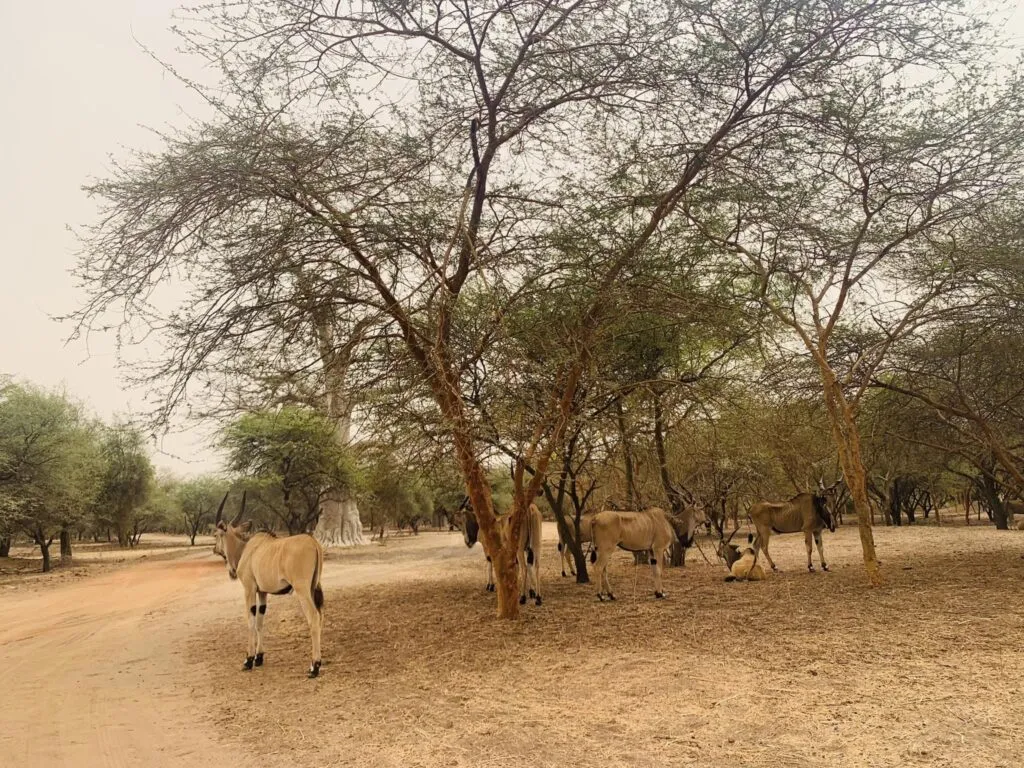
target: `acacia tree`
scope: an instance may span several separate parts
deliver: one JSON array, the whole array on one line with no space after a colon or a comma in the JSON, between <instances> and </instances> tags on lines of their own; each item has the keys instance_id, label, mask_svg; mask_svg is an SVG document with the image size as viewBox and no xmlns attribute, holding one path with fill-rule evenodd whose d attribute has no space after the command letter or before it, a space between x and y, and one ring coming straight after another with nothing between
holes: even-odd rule
<instances>
[{"instance_id":1,"label":"acacia tree","mask_svg":"<svg viewBox=\"0 0 1024 768\"><path fill-rule=\"evenodd\" d=\"M780 164L770 178L760 166L736 174L732 192L695 201L688 211L698 232L739 256L753 276L761 302L797 337L817 369L834 440L857 513L865 565L872 583L880 581L870 525L870 509L857 415L861 398L894 343L932 323L958 301L972 251L968 246L986 215L1014 194L1021 178L1024 138L1019 129L1022 117L1016 79L979 89L978 80L995 80L991 69L981 78L977 62L970 65L964 57L983 53L977 45L963 43L946 53L966 69L954 75L931 51L918 64L934 71L924 84L910 87L900 75L904 62L864 61L855 80L825 78L822 86L833 94L817 108L787 115L788 127L779 137Z\"/></svg>"},{"instance_id":2,"label":"acacia tree","mask_svg":"<svg viewBox=\"0 0 1024 768\"><path fill-rule=\"evenodd\" d=\"M856 84L864 58L901 63L950 59L961 39L959 4L942 0L786 0L782 2L669 0L633 5L610 0L517 0L492 6L394 0L376 3L274 0L254 6L206 6L185 34L199 55L224 67L224 89L208 94L222 117L167 140L162 152L137 158L91 189L103 202L105 218L89 238L80 272L91 299L78 317L82 328L102 324L107 309L118 308L131 320L152 319L151 287L180 268L195 275L216 260L252 265L295 258L303 268L330 266L324 301L354 305L379 316L388 356L415 375L417 388L436 402L498 575L498 615L512 618L519 612L513 554L498 534L463 360L457 354L463 292L470 286L489 288L496 328L529 282L552 267L551 243L573 243L571 274L581 274L579 309L556 328L571 351L551 367L548 391L517 462L510 541L515 541L552 456L563 440L597 332L620 308L621 288L644 271L655 245L686 234L676 213L697 193L729 179L730 169L755 167L771 177L788 167L776 150L794 114L825 111L835 98L835 83ZM197 296L196 309L223 316L223 305L216 294ZM261 322L253 318L223 328L226 336L240 339ZM180 395L196 367L187 365L174 375Z\"/></svg>"},{"instance_id":3,"label":"acacia tree","mask_svg":"<svg viewBox=\"0 0 1024 768\"><path fill-rule=\"evenodd\" d=\"M129 424L119 424L104 429L101 444L103 465L99 474L99 489L94 502L95 515L97 519L115 529L119 546L123 548L135 546L144 519L148 514L144 508L152 493L155 474L153 466L145 450L143 436L137 428Z\"/></svg>"},{"instance_id":4,"label":"acacia tree","mask_svg":"<svg viewBox=\"0 0 1024 768\"><path fill-rule=\"evenodd\" d=\"M207 475L186 480L176 485L174 492L179 515L184 525L185 532L189 537L191 546L194 546L197 535L208 524L212 523L214 512L228 489L224 480L214 476Z\"/></svg>"},{"instance_id":5,"label":"acacia tree","mask_svg":"<svg viewBox=\"0 0 1024 768\"><path fill-rule=\"evenodd\" d=\"M928 440L934 448L956 455L974 467L978 486L994 515L997 528L1006 529L1009 522L998 491L1004 484L1012 495L1024 498L1024 464L1018 454L1021 438L1024 434L1024 391L1019 324L1019 304L1004 295L1002 301L982 301L961 312L926 336L904 344L885 372L874 379L873 384L900 400L911 399L924 408L925 414L940 422L941 438Z\"/></svg>"}]
</instances>

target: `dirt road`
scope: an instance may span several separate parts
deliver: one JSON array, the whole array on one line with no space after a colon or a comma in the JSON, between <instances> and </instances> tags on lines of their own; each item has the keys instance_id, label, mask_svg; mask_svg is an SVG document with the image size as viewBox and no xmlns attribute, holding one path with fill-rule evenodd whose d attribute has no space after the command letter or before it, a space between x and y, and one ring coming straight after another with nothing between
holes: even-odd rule
<instances>
[{"instance_id":1,"label":"dirt road","mask_svg":"<svg viewBox=\"0 0 1024 768\"><path fill-rule=\"evenodd\" d=\"M250 765L243 751L219 744L215 728L193 701L190 692L212 682L188 678L180 652L191 635L211 622L237 616L237 652L222 651L223 664L234 665L244 650L244 622L239 585L227 579L224 564L205 547L182 558L133 564L78 581L0 594L0 766L7 768L175 767L230 766L240 768ZM344 564L329 560L324 576L324 587L351 586L414 578L426 562L437 563L447 557L473 557L451 537L423 537L404 546L400 558L390 557L387 567L382 567L385 548L367 548L344 558ZM298 612L290 598L276 598L272 608Z\"/></svg>"},{"instance_id":2,"label":"dirt road","mask_svg":"<svg viewBox=\"0 0 1024 768\"><path fill-rule=\"evenodd\" d=\"M205 549L186 558L145 563L47 590L9 594L0 599L0 666L4 678L0 703L0 764L13 767L165 766L245 765L212 742L206 726L190 711L187 686L181 685L179 665L175 661L174 645L197 621L223 610L238 589L224 578L224 566Z\"/></svg>"}]
</instances>

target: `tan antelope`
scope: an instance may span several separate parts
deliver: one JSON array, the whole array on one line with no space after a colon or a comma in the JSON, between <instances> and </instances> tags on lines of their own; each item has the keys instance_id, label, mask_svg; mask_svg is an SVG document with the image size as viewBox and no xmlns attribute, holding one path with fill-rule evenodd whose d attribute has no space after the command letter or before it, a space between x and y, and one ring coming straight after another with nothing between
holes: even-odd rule
<instances>
[{"instance_id":1,"label":"tan antelope","mask_svg":"<svg viewBox=\"0 0 1024 768\"><path fill-rule=\"evenodd\" d=\"M538 606L543 603L539 590L540 554L542 539L542 517L539 509L535 504L531 503L520 531L519 541L516 550L516 564L519 575L520 591L520 604L526 604L527 594ZM467 508L464 513L463 526L464 540L468 548L472 548L478 540L479 532L479 524L473 512ZM498 515L497 521L499 532L503 541L508 540L511 514ZM486 591L495 591L492 557L485 549L487 576Z\"/></svg>"},{"instance_id":2,"label":"tan antelope","mask_svg":"<svg viewBox=\"0 0 1024 768\"><path fill-rule=\"evenodd\" d=\"M234 519L226 524L221 518L227 495L223 499L216 513L214 552L225 559L229 577L240 581L243 588L249 631L244 671L262 666L264 658L262 633L267 607L267 594L282 595L294 592L310 628L312 647L312 658L308 676L317 678L321 665L321 641L323 594L320 582L323 566L323 548L313 536L304 533L279 539L272 533L251 533L252 521L241 522L245 507L245 496L243 492L241 507Z\"/></svg>"},{"instance_id":3,"label":"tan antelope","mask_svg":"<svg viewBox=\"0 0 1024 768\"><path fill-rule=\"evenodd\" d=\"M591 525L593 545L590 562L595 564L599 600L615 600L607 573L610 559L616 548L636 553L649 553L649 560L653 570L654 595L657 600L666 597L662 584L662 572L665 558L673 543L677 540L686 548L692 541L695 518L692 508L685 511L682 522L656 506L637 512L604 510L595 514Z\"/></svg>"},{"instance_id":4,"label":"tan antelope","mask_svg":"<svg viewBox=\"0 0 1024 768\"><path fill-rule=\"evenodd\" d=\"M749 516L757 531L755 551L762 552L774 572L778 570L767 551L771 533L781 534L803 532L806 546L808 571L813 572L812 555L812 538L817 547L822 569L828 571L823 552L821 532L826 528L835 532L835 521L828 509L827 495L839 482L826 489L819 480L818 493L800 493L785 502L759 502L751 507Z\"/></svg>"},{"instance_id":5,"label":"tan antelope","mask_svg":"<svg viewBox=\"0 0 1024 768\"><path fill-rule=\"evenodd\" d=\"M726 582L741 580L750 581L757 581L766 579L763 567L757 563L758 554L754 546L754 539L753 534L748 534L746 546L741 549L733 545L728 545L737 550L737 557L730 565L730 575L724 578Z\"/></svg>"}]
</instances>

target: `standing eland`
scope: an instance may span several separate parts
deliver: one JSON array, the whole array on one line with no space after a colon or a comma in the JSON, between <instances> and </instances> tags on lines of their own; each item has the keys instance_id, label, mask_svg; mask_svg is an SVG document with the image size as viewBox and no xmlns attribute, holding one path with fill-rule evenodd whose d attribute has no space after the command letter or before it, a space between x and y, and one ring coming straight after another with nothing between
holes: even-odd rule
<instances>
[{"instance_id":1,"label":"standing eland","mask_svg":"<svg viewBox=\"0 0 1024 768\"><path fill-rule=\"evenodd\" d=\"M267 594L283 595L293 591L310 628L312 644L312 659L308 677L316 678L321 666L321 640L323 597L320 581L323 568L323 548L313 536L305 534L279 538L272 533L251 533L252 521L240 522L244 514L246 497L243 491L241 507L234 519L227 523L222 520L222 513L227 498L226 494L217 511L214 530L215 540L213 551L225 559L229 577L240 581L243 587L249 629L246 659L243 666L246 671L262 666L264 658L262 632L267 606Z\"/></svg>"},{"instance_id":2,"label":"standing eland","mask_svg":"<svg viewBox=\"0 0 1024 768\"><path fill-rule=\"evenodd\" d=\"M763 549L764 555L773 571L778 571L767 550L771 533L781 534L803 532L807 551L807 566L810 573L815 570L812 561L812 538L817 547L822 570L829 571L824 558L821 532L826 528L835 533L835 521L828 508L827 497L840 481L827 488L819 480L817 493L799 493L787 502L759 502L751 507L749 514L757 532L755 550L759 552Z\"/></svg>"}]
</instances>

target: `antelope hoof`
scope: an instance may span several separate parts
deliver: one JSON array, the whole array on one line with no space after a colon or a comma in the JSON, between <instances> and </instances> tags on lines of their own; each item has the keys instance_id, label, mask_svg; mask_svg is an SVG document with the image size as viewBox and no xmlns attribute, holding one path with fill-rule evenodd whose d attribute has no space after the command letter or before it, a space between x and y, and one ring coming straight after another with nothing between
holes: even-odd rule
<instances>
[{"instance_id":1,"label":"antelope hoof","mask_svg":"<svg viewBox=\"0 0 1024 768\"><path fill-rule=\"evenodd\" d=\"M519 604L522 605L526 604L527 599L525 595L521 595L519 600Z\"/></svg>"},{"instance_id":2,"label":"antelope hoof","mask_svg":"<svg viewBox=\"0 0 1024 768\"><path fill-rule=\"evenodd\" d=\"M317 661L312 662L311 667L307 674L308 678L312 679L318 677L321 665L321 661L317 660Z\"/></svg>"},{"instance_id":3,"label":"antelope hoof","mask_svg":"<svg viewBox=\"0 0 1024 768\"><path fill-rule=\"evenodd\" d=\"M657 590L654 594L655 599L665 599L667 595L666 594L665 592L657 592Z\"/></svg>"},{"instance_id":4,"label":"antelope hoof","mask_svg":"<svg viewBox=\"0 0 1024 768\"><path fill-rule=\"evenodd\" d=\"M611 601L615 601L616 599L615 595L613 593L609 592L608 595L608 599Z\"/></svg>"},{"instance_id":5,"label":"antelope hoof","mask_svg":"<svg viewBox=\"0 0 1024 768\"><path fill-rule=\"evenodd\" d=\"M778 572L778 568L777 566L773 564L771 567L773 572Z\"/></svg>"},{"instance_id":6,"label":"antelope hoof","mask_svg":"<svg viewBox=\"0 0 1024 768\"><path fill-rule=\"evenodd\" d=\"M823 563L822 566L822 570L826 572L830 571L827 565Z\"/></svg>"},{"instance_id":7,"label":"antelope hoof","mask_svg":"<svg viewBox=\"0 0 1024 768\"><path fill-rule=\"evenodd\" d=\"M249 671L253 669L255 657L251 656L247 656L241 671Z\"/></svg>"},{"instance_id":8,"label":"antelope hoof","mask_svg":"<svg viewBox=\"0 0 1024 768\"><path fill-rule=\"evenodd\" d=\"M529 592L529 597L532 599L537 597L537 595L534 589L530 589Z\"/></svg>"},{"instance_id":9,"label":"antelope hoof","mask_svg":"<svg viewBox=\"0 0 1024 768\"><path fill-rule=\"evenodd\" d=\"M567 577L567 574L563 568L561 575L563 578Z\"/></svg>"},{"instance_id":10,"label":"antelope hoof","mask_svg":"<svg viewBox=\"0 0 1024 768\"><path fill-rule=\"evenodd\" d=\"M538 606L542 605L542 599L540 595L536 595L535 598L535 605Z\"/></svg>"},{"instance_id":11,"label":"antelope hoof","mask_svg":"<svg viewBox=\"0 0 1024 768\"><path fill-rule=\"evenodd\" d=\"M809 565L808 567L808 571L812 573L815 572L815 569L813 565Z\"/></svg>"},{"instance_id":12,"label":"antelope hoof","mask_svg":"<svg viewBox=\"0 0 1024 768\"><path fill-rule=\"evenodd\" d=\"M264 656L263 652L261 652L256 654L254 662L254 667L259 667L263 666L264 660Z\"/></svg>"},{"instance_id":13,"label":"antelope hoof","mask_svg":"<svg viewBox=\"0 0 1024 768\"><path fill-rule=\"evenodd\" d=\"M495 585L493 584L487 584L485 589L489 592L494 592L495 590Z\"/></svg>"}]
</instances>

